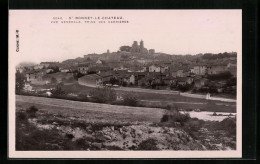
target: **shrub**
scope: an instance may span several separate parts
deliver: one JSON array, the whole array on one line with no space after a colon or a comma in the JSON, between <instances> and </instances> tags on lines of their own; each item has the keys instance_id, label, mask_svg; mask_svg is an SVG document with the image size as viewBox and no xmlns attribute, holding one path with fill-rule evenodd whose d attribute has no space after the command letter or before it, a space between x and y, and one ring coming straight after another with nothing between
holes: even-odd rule
<instances>
[{"instance_id":1,"label":"shrub","mask_svg":"<svg viewBox=\"0 0 260 164\"><path fill-rule=\"evenodd\" d=\"M135 96L131 95L127 94L129 95L125 95L123 99L123 105L132 106L137 106L138 102L138 100Z\"/></svg>"},{"instance_id":2,"label":"shrub","mask_svg":"<svg viewBox=\"0 0 260 164\"><path fill-rule=\"evenodd\" d=\"M116 101L116 91L114 89L108 88L95 88L97 89L92 89L89 94L95 102L100 103L111 103L115 101Z\"/></svg>"},{"instance_id":3,"label":"shrub","mask_svg":"<svg viewBox=\"0 0 260 164\"><path fill-rule=\"evenodd\" d=\"M75 141L76 147L83 149L81 150L85 150L89 148L90 148L90 144L87 143L85 138L82 138L78 139Z\"/></svg>"},{"instance_id":4,"label":"shrub","mask_svg":"<svg viewBox=\"0 0 260 164\"><path fill-rule=\"evenodd\" d=\"M35 118L36 117L36 113L38 110L38 108L34 106L29 107L26 111L26 112L29 118Z\"/></svg>"},{"instance_id":5,"label":"shrub","mask_svg":"<svg viewBox=\"0 0 260 164\"><path fill-rule=\"evenodd\" d=\"M203 126L201 125L205 122L202 120L195 119L191 119L185 123L186 130L191 131L196 131L196 132Z\"/></svg>"},{"instance_id":6,"label":"shrub","mask_svg":"<svg viewBox=\"0 0 260 164\"><path fill-rule=\"evenodd\" d=\"M193 85L189 84L184 84L186 85L178 85L177 88L179 91L184 92L188 91L192 89Z\"/></svg>"},{"instance_id":7,"label":"shrub","mask_svg":"<svg viewBox=\"0 0 260 164\"><path fill-rule=\"evenodd\" d=\"M110 84L114 85L115 84L119 84L119 80L114 77L112 77L109 82L110 82Z\"/></svg>"},{"instance_id":8,"label":"shrub","mask_svg":"<svg viewBox=\"0 0 260 164\"><path fill-rule=\"evenodd\" d=\"M228 134L235 135L236 133L236 119L234 118L226 118L220 122L219 125L219 129L224 130L228 132L230 133Z\"/></svg>"},{"instance_id":9,"label":"shrub","mask_svg":"<svg viewBox=\"0 0 260 164\"><path fill-rule=\"evenodd\" d=\"M36 126L29 124L24 124L24 125L23 129L20 124L16 128L16 150L31 150L29 151L36 150L42 150L40 151L47 150L71 150L76 149L73 147L75 147L70 140L65 138L61 135L60 135L58 131L54 129L46 130L39 130Z\"/></svg>"},{"instance_id":10,"label":"shrub","mask_svg":"<svg viewBox=\"0 0 260 164\"><path fill-rule=\"evenodd\" d=\"M190 118L190 117L189 113L185 113L183 114L179 112L177 107L175 107L171 108L172 109L166 111L164 115L162 116L161 121L162 123L165 122L171 123L171 125L174 125L174 122L181 122L179 123L183 126L185 122L187 122Z\"/></svg>"},{"instance_id":11,"label":"shrub","mask_svg":"<svg viewBox=\"0 0 260 164\"><path fill-rule=\"evenodd\" d=\"M51 92L52 93L52 97L61 97L66 95L66 93L64 89L63 91L63 86L64 84L63 83L59 83L55 88L56 89L52 89Z\"/></svg>"},{"instance_id":12,"label":"shrub","mask_svg":"<svg viewBox=\"0 0 260 164\"><path fill-rule=\"evenodd\" d=\"M207 128L211 130L211 131L222 130L226 131L227 132L231 135L236 135L236 119L234 118L228 118L230 117L226 118L223 120L219 122L217 121L208 123L207 126Z\"/></svg>"},{"instance_id":13,"label":"shrub","mask_svg":"<svg viewBox=\"0 0 260 164\"><path fill-rule=\"evenodd\" d=\"M226 72L217 73L219 74L208 75L207 77L208 79L213 81L218 80L226 80L231 78L234 76L228 71L224 71Z\"/></svg>"},{"instance_id":14,"label":"shrub","mask_svg":"<svg viewBox=\"0 0 260 164\"><path fill-rule=\"evenodd\" d=\"M16 112L16 118L17 122L23 122L27 121L27 114L23 111L18 111L20 112Z\"/></svg>"},{"instance_id":15,"label":"shrub","mask_svg":"<svg viewBox=\"0 0 260 164\"><path fill-rule=\"evenodd\" d=\"M137 149L140 150L159 150L156 145L157 144L155 139L149 138L143 141L139 144Z\"/></svg>"},{"instance_id":16,"label":"shrub","mask_svg":"<svg viewBox=\"0 0 260 164\"><path fill-rule=\"evenodd\" d=\"M167 122L169 119L169 115L165 114L164 114L161 119L161 122Z\"/></svg>"},{"instance_id":17,"label":"shrub","mask_svg":"<svg viewBox=\"0 0 260 164\"><path fill-rule=\"evenodd\" d=\"M124 88L125 87L127 86L127 83L123 81L121 84Z\"/></svg>"}]
</instances>

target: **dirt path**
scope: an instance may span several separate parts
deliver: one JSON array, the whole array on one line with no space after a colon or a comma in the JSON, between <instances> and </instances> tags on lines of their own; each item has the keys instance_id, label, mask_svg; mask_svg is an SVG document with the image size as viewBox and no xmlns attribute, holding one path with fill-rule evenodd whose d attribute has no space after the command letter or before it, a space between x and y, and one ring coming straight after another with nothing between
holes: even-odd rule
<instances>
[{"instance_id":1,"label":"dirt path","mask_svg":"<svg viewBox=\"0 0 260 164\"><path fill-rule=\"evenodd\" d=\"M134 107L123 106L103 104L94 103L86 102L82 102L66 100L40 97L26 96L16 95L16 106L20 108L27 108L32 105L36 105L39 109L47 111L51 113L55 113L70 116L74 116L83 118L88 119L101 119L117 121L142 121L155 122L159 122L161 118L164 111L163 109L154 108Z\"/></svg>"}]
</instances>

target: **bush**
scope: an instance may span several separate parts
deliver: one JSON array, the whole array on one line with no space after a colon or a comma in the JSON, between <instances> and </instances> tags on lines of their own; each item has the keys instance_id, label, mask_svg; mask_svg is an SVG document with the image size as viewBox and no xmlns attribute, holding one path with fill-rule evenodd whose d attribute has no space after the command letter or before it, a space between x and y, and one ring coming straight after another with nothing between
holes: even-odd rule
<instances>
[{"instance_id":1,"label":"bush","mask_svg":"<svg viewBox=\"0 0 260 164\"><path fill-rule=\"evenodd\" d=\"M175 107L171 108L172 109L166 111L164 115L162 116L161 120L162 124L163 122L167 122L171 124L172 125L174 125L175 122L181 122L179 123L183 126L185 122L187 122L190 118L190 117L189 113L183 113L185 114L180 113L176 107Z\"/></svg>"},{"instance_id":2,"label":"bush","mask_svg":"<svg viewBox=\"0 0 260 164\"><path fill-rule=\"evenodd\" d=\"M179 91L184 92L188 91L192 89L193 85L189 84L184 84L186 85L178 85L177 88Z\"/></svg>"},{"instance_id":3,"label":"bush","mask_svg":"<svg viewBox=\"0 0 260 164\"><path fill-rule=\"evenodd\" d=\"M128 86L127 85L127 83L123 81L122 83L121 81L121 85L124 87Z\"/></svg>"},{"instance_id":4,"label":"bush","mask_svg":"<svg viewBox=\"0 0 260 164\"><path fill-rule=\"evenodd\" d=\"M95 88L97 89L92 89L89 94L95 102L100 103L114 103L112 102L116 101L116 91L114 89L108 88Z\"/></svg>"},{"instance_id":5,"label":"bush","mask_svg":"<svg viewBox=\"0 0 260 164\"><path fill-rule=\"evenodd\" d=\"M56 88L51 90L52 97L61 97L66 95L65 89L64 91L63 88L64 84L63 83L59 83L56 87Z\"/></svg>"},{"instance_id":6,"label":"bush","mask_svg":"<svg viewBox=\"0 0 260 164\"><path fill-rule=\"evenodd\" d=\"M137 149L140 150L159 150L156 146L157 143L155 142L157 141L151 138L149 138L143 141L139 144Z\"/></svg>"},{"instance_id":7,"label":"bush","mask_svg":"<svg viewBox=\"0 0 260 164\"><path fill-rule=\"evenodd\" d=\"M112 77L109 82L110 82L110 84L114 85L115 84L119 84L119 80L114 77Z\"/></svg>"},{"instance_id":8,"label":"bush","mask_svg":"<svg viewBox=\"0 0 260 164\"><path fill-rule=\"evenodd\" d=\"M219 129L227 131L228 133L232 135L236 135L236 119L234 118L225 118L224 120L219 123Z\"/></svg>"},{"instance_id":9,"label":"bush","mask_svg":"<svg viewBox=\"0 0 260 164\"><path fill-rule=\"evenodd\" d=\"M123 98L123 105L130 106L137 106L138 102L138 100L135 96L131 95L125 95Z\"/></svg>"},{"instance_id":10,"label":"bush","mask_svg":"<svg viewBox=\"0 0 260 164\"><path fill-rule=\"evenodd\" d=\"M217 74L208 75L207 77L208 79L213 81L220 80L227 80L233 77L233 75L228 71L224 71L226 72L222 72Z\"/></svg>"},{"instance_id":11,"label":"bush","mask_svg":"<svg viewBox=\"0 0 260 164\"><path fill-rule=\"evenodd\" d=\"M209 123L207 127L209 129L213 131L219 130L223 130L227 132L231 135L236 135L236 119L234 118L225 118L225 119L219 122L218 121Z\"/></svg>"},{"instance_id":12,"label":"bush","mask_svg":"<svg viewBox=\"0 0 260 164\"><path fill-rule=\"evenodd\" d=\"M44 151L42 150L72 150L76 149L76 147L74 143L73 144L71 140L65 138L61 135L60 135L58 131L53 129L47 130L39 130L36 126L28 124L24 124L22 129L21 125L17 125L16 130L16 150L25 150L29 151L38 150Z\"/></svg>"},{"instance_id":13,"label":"bush","mask_svg":"<svg viewBox=\"0 0 260 164\"><path fill-rule=\"evenodd\" d=\"M190 131L195 132L193 131L197 132L202 126L203 123L204 125L204 121L202 120L196 119L198 118L194 118L192 119L191 119L185 123L185 130L189 132L192 132Z\"/></svg>"},{"instance_id":14,"label":"bush","mask_svg":"<svg viewBox=\"0 0 260 164\"><path fill-rule=\"evenodd\" d=\"M23 122L27 121L27 114L23 111L18 111L20 112L16 112L16 118L17 122Z\"/></svg>"},{"instance_id":15,"label":"bush","mask_svg":"<svg viewBox=\"0 0 260 164\"><path fill-rule=\"evenodd\" d=\"M29 118L35 118L36 117L36 113L38 110L38 108L34 106L29 107L26 111L26 112Z\"/></svg>"}]
</instances>

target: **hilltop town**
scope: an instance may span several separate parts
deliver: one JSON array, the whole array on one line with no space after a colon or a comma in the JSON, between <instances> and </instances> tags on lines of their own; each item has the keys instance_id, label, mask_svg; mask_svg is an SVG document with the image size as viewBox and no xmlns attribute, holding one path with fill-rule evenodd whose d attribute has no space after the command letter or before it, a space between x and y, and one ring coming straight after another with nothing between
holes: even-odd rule
<instances>
[{"instance_id":1,"label":"hilltop town","mask_svg":"<svg viewBox=\"0 0 260 164\"><path fill-rule=\"evenodd\" d=\"M39 64L23 63L16 68L16 150L22 150L236 150L236 82L237 54L234 52L214 54L180 55L172 55L158 52L154 49L145 48L143 40L139 44L135 40L131 46L126 45L120 46L117 52L107 52L100 54L90 54L74 59L69 59L62 62L43 62Z\"/></svg>"},{"instance_id":2,"label":"hilltop town","mask_svg":"<svg viewBox=\"0 0 260 164\"><path fill-rule=\"evenodd\" d=\"M79 85L82 85L91 87L108 86L137 87L155 89L177 90L182 92L222 94L236 95L236 84L237 56L236 52L226 52L217 54L205 53L207 54L187 55L173 55L157 52L153 49L146 49L142 40L139 43L135 40L131 46L125 45L121 46L117 52L110 52L108 49L107 52L100 54L89 54L73 59L69 59L62 62L42 62L37 65L21 65L15 69L26 76L27 86L34 85L44 85L53 83L77 81Z\"/></svg>"}]
</instances>

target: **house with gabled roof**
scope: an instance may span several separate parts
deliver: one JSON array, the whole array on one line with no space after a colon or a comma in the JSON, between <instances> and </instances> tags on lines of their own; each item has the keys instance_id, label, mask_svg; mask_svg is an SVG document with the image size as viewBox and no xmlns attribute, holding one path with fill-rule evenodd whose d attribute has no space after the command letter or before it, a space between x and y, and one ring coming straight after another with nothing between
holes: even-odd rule
<instances>
[{"instance_id":1,"label":"house with gabled roof","mask_svg":"<svg viewBox=\"0 0 260 164\"><path fill-rule=\"evenodd\" d=\"M82 73L83 74L87 74L88 70L89 70L90 66L89 64L82 64L78 65L78 72Z\"/></svg>"},{"instance_id":2,"label":"house with gabled roof","mask_svg":"<svg viewBox=\"0 0 260 164\"><path fill-rule=\"evenodd\" d=\"M150 65L148 69L150 73L151 72L159 72L163 73L168 70L169 70L169 67L167 65L163 64L154 64Z\"/></svg>"},{"instance_id":3,"label":"house with gabled roof","mask_svg":"<svg viewBox=\"0 0 260 164\"><path fill-rule=\"evenodd\" d=\"M33 84L44 84L45 82L43 80L43 76L47 74L46 71L48 69L45 69L41 70L30 70L25 73L26 79L27 81L32 83Z\"/></svg>"},{"instance_id":4,"label":"house with gabled roof","mask_svg":"<svg viewBox=\"0 0 260 164\"><path fill-rule=\"evenodd\" d=\"M112 71L109 71L105 72L101 72L97 74L102 77L102 82L105 83L109 83L109 82L113 76L113 75Z\"/></svg>"}]
</instances>

